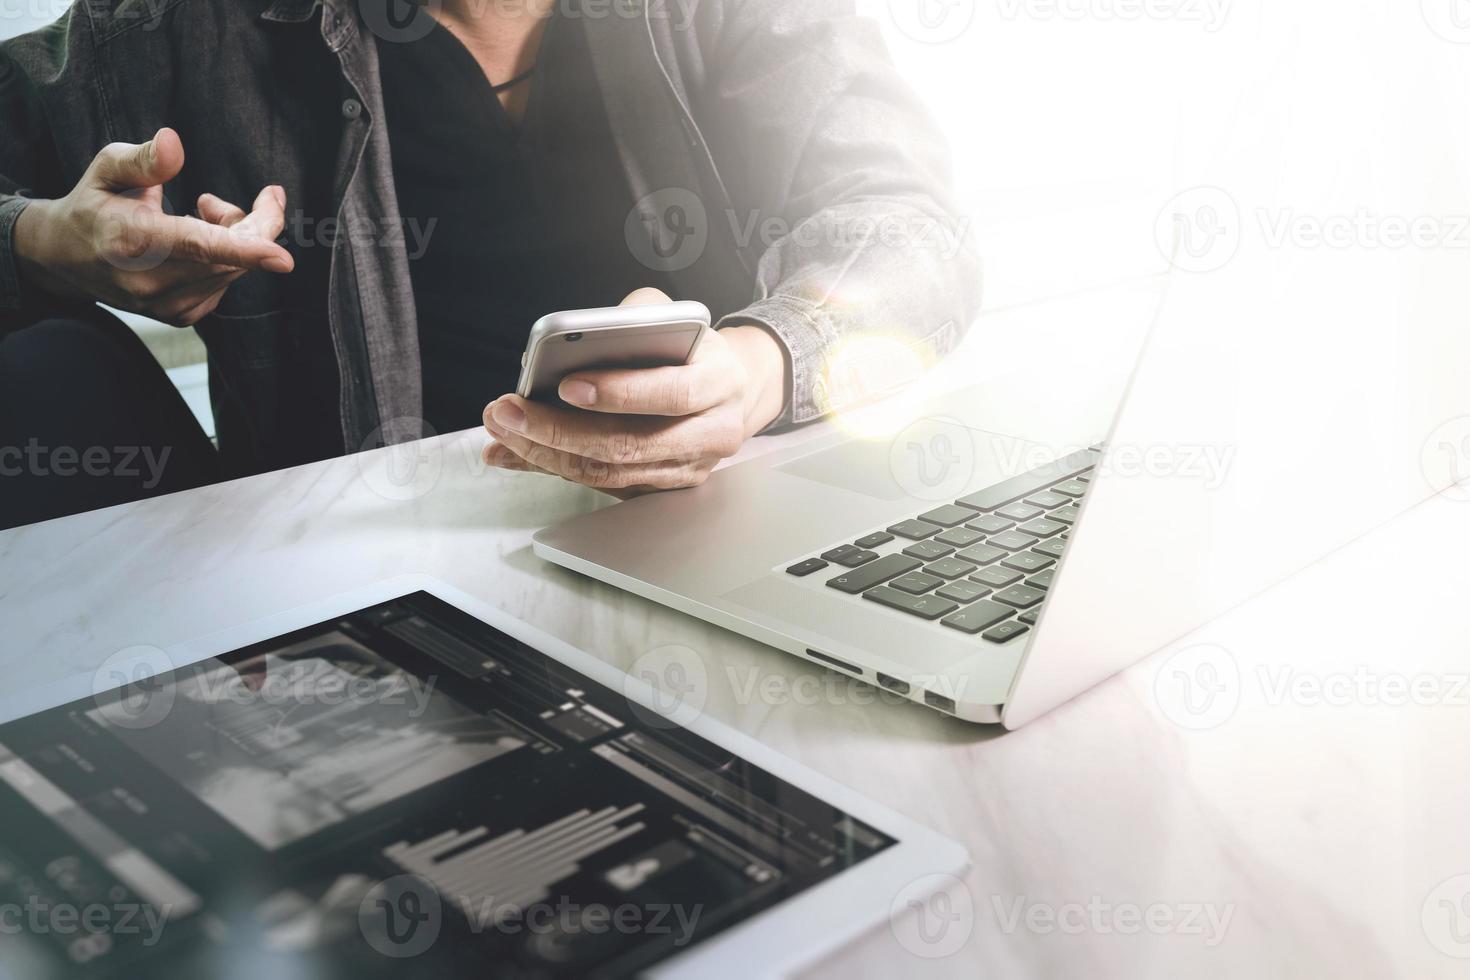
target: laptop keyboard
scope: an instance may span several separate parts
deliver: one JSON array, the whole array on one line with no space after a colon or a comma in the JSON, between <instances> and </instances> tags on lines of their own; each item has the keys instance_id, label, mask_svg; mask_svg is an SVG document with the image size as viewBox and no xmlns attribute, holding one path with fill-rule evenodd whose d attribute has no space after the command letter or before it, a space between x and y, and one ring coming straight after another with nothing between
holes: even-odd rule
<instances>
[{"instance_id":1,"label":"laptop keyboard","mask_svg":"<svg viewBox=\"0 0 1470 980\"><path fill-rule=\"evenodd\" d=\"M1024 635L1037 620L1098 458L1095 450L1086 450L958 499L796 562L784 570L793 577L827 575L825 586L857 599L869 601L993 643L1003 643Z\"/></svg>"}]
</instances>

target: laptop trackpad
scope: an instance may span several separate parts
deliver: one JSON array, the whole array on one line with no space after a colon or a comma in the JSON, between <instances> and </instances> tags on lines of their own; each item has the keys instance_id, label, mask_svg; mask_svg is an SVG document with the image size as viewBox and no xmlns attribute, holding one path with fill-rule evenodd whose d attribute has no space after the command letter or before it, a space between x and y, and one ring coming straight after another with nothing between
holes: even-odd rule
<instances>
[{"instance_id":1,"label":"laptop trackpad","mask_svg":"<svg viewBox=\"0 0 1470 980\"><path fill-rule=\"evenodd\" d=\"M891 442L856 440L805 456L776 468L783 472L838 488L888 501L895 501L908 496L890 464Z\"/></svg>"}]
</instances>

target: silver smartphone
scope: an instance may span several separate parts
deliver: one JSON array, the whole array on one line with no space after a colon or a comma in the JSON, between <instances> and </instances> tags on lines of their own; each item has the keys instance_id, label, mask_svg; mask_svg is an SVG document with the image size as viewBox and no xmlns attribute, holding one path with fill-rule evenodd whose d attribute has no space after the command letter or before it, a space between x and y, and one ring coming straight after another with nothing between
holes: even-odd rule
<instances>
[{"instance_id":1,"label":"silver smartphone","mask_svg":"<svg viewBox=\"0 0 1470 980\"><path fill-rule=\"evenodd\" d=\"M687 302L557 312L542 318L533 326L522 361L522 371L516 393L527 399L554 402L562 378L579 371L614 368L644 368L686 365L710 326L711 314L702 303Z\"/></svg>"}]
</instances>

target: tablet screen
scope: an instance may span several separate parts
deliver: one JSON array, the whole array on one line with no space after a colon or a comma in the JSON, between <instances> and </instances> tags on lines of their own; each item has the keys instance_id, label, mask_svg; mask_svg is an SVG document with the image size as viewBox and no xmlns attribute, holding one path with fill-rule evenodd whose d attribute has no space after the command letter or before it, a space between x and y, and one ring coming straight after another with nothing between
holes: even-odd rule
<instances>
[{"instance_id":1,"label":"tablet screen","mask_svg":"<svg viewBox=\"0 0 1470 980\"><path fill-rule=\"evenodd\" d=\"M494 977L624 976L645 969L890 847L894 839L427 593L418 593L0 727L0 977L123 976L355 977L375 974Z\"/></svg>"}]
</instances>

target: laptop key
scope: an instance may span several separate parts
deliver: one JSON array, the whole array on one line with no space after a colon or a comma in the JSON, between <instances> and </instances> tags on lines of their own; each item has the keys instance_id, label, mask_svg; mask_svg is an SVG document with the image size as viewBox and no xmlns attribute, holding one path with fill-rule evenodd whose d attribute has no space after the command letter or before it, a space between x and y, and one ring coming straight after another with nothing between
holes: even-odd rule
<instances>
[{"instance_id":1,"label":"laptop key","mask_svg":"<svg viewBox=\"0 0 1470 980\"><path fill-rule=\"evenodd\" d=\"M1069 502L1069 498L1057 493L1052 490L1048 490L1026 497L1025 502L1044 509L1050 509L1064 505Z\"/></svg>"},{"instance_id":2,"label":"laptop key","mask_svg":"<svg viewBox=\"0 0 1470 980\"><path fill-rule=\"evenodd\" d=\"M987 600L982 600L942 620L943 625L953 628L965 633L973 635L993 626L1011 616L1014 610L1006 606Z\"/></svg>"},{"instance_id":3,"label":"laptop key","mask_svg":"<svg viewBox=\"0 0 1470 980\"><path fill-rule=\"evenodd\" d=\"M1044 513L1043 509L1022 502L1018 502L1007 506L996 511L997 514L1006 518L1018 521L1027 521Z\"/></svg>"},{"instance_id":4,"label":"laptop key","mask_svg":"<svg viewBox=\"0 0 1470 980\"><path fill-rule=\"evenodd\" d=\"M1021 613L1018 617L1019 620L1029 625L1035 625L1039 617L1040 611L1039 607Z\"/></svg>"},{"instance_id":5,"label":"laptop key","mask_svg":"<svg viewBox=\"0 0 1470 980\"><path fill-rule=\"evenodd\" d=\"M913 572L894 579L888 583L889 587L914 595L920 595L930 591L945 582L941 578L921 572Z\"/></svg>"},{"instance_id":6,"label":"laptop key","mask_svg":"<svg viewBox=\"0 0 1470 980\"><path fill-rule=\"evenodd\" d=\"M865 549L872 549L888 543L894 540L894 535L881 531L870 534L858 539L855 543L857 547Z\"/></svg>"},{"instance_id":7,"label":"laptop key","mask_svg":"<svg viewBox=\"0 0 1470 980\"><path fill-rule=\"evenodd\" d=\"M1020 580L1023 576L1019 572L998 566L986 568L970 576L971 581L994 589L1003 588Z\"/></svg>"},{"instance_id":8,"label":"laptop key","mask_svg":"<svg viewBox=\"0 0 1470 980\"><path fill-rule=\"evenodd\" d=\"M964 527L949 529L935 537L934 541L959 548L964 548L982 541L984 536L977 531Z\"/></svg>"},{"instance_id":9,"label":"laptop key","mask_svg":"<svg viewBox=\"0 0 1470 980\"><path fill-rule=\"evenodd\" d=\"M940 526L912 518L889 527L888 531L899 536L912 540L922 540L933 536L942 530Z\"/></svg>"},{"instance_id":10,"label":"laptop key","mask_svg":"<svg viewBox=\"0 0 1470 980\"><path fill-rule=\"evenodd\" d=\"M966 527L989 534L999 533L1015 526L1015 522L991 514L989 515L982 515L967 522Z\"/></svg>"},{"instance_id":11,"label":"laptop key","mask_svg":"<svg viewBox=\"0 0 1470 980\"><path fill-rule=\"evenodd\" d=\"M998 601L1022 609L1026 609L1039 604L1045 599L1045 593L1040 590L1023 585L1013 585L996 594L994 598Z\"/></svg>"},{"instance_id":12,"label":"laptop key","mask_svg":"<svg viewBox=\"0 0 1470 980\"><path fill-rule=\"evenodd\" d=\"M827 562L814 557L793 565L786 569L786 573L798 577L804 577L829 566Z\"/></svg>"},{"instance_id":13,"label":"laptop key","mask_svg":"<svg viewBox=\"0 0 1470 980\"><path fill-rule=\"evenodd\" d=\"M893 554L882 557L859 568L833 578L825 582L828 586L848 594L854 595L864 592L890 579L921 567L921 562L903 555Z\"/></svg>"},{"instance_id":14,"label":"laptop key","mask_svg":"<svg viewBox=\"0 0 1470 980\"><path fill-rule=\"evenodd\" d=\"M1085 495L1088 489L1087 483L1077 479L1072 479L1056 485L1051 488L1052 492L1072 498L1079 498Z\"/></svg>"},{"instance_id":15,"label":"laptop key","mask_svg":"<svg viewBox=\"0 0 1470 980\"><path fill-rule=\"evenodd\" d=\"M993 511L1036 492L1048 489L1055 483L1091 469L1096 461L1096 454L1083 450L1030 472L1009 478L975 493L970 494L957 500L958 504L980 511Z\"/></svg>"},{"instance_id":16,"label":"laptop key","mask_svg":"<svg viewBox=\"0 0 1470 980\"><path fill-rule=\"evenodd\" d=\"M1001 534L992 536L988 539L987 544L997 548L1002 548L1012 552L1027 549L1037 543L1037 538L1014 531L1009 531Z\"/></svg>"},{"instance_id":17,"label":"laptop key","mask_svg":"<svg viewBox=\"0 0 1470 980\"><path fill-rule=\"evenodd\" d=\"M1007 552L1001 548L993 547L988 544L981 544L961 551L955 556L960 559L981 566L991 564L1006 556Z\"/></svg>"},{"instance_id":18,"label":"laptop key","mask_svg":"<svg viewBox=\"0 0 1470 980\"><path fill-rule=\"evenodd\" d=\"M931 621L947 615L960 607L955 602L932 595L912 596L886 586L879 586L862 594L865 599L924 618Z\"/></svg>"},{"instance_id":19,"label":"laptop key","mask_svg":"<svg viewBox=\"0 0 1470 980\"><path fill-rule=\"evenodd\" d=\"M903 549L903 554L926 561L931 561L945 557L953 553L955 549L949 546L938 544L933 541L920 541Z\"/></svg>"},{"instance_id":20,"label":"laptop key","mask_svg":"<svg viewBox=\"0 0 1470 980\"><path fill-rule=\"evenodd\" d=\"M1059 538L1054 539L1042 542L1035 546L1032 550L1056 559L1061 558L1066 546L1066 542Z\"/></svg>"},{"instance_id":21,"label":"laptop key","mask_svg":"<svg viewBox=\"0 0 1470 980\"><path fill-rule=\"evenodd\" d=\"M859 553L863 550L850 544L843 544L825 552L820 556L825 560L831 562L841 562L850 555Z\"/></svg>"},{"instance_id":22,"label":"laptop key","mask_svg":"<svg viewBox=\"0 0 1470 980\"><path fill-rule=\"evenodd\" d=\"M1050 588L1054 580L1056 568L1049 568L1027 579L1027 585L1035 588L1046 589Z\"/></svg>"},{"instance_id":23,"label":"laptop key","mask_svg":"<svg viewBox=\"0 0 1470 980\"><path fill-rule=\"evenodd\" d=\"M989 594L992 590L970 581L955 581L948 584L936 591L936 595L964 604L972 602Z\"/></svg>"},{"instance_id":24,"label":"laptop key","mask_svg":"<svg viewBox=\"0 0 1470 980\"><path fill-rule=\"evenodd\" d=\"M919 515L919 519L946 527L956 527L975 515L973 511L967 508L951 504L946 504Z\"/></svg>"},{"instance_id":25,"label":"laptop key","mask_svg":"<svg viewBox=\"0 0 1470 980\"><path fill-rule=\"evenodd\" d=\"M1053 511L1048 515L1048 519L1054 521L1061 522L1069 525L1074 524L1079 514L1079 509L1075 504L1070 506L1061 508Z\"/></svg>"},{"instance_id":26,"label":"laptop key","mask_svg":"<svg viewBox=\"0 0 1470 980\"><path fill-rule=\"evenodd\" d=\"M1001 564L1023 572L1037 572L1047 568L1055 563L1055 559L1029 551L1012 554L1004 559Z\"/></svg>"},{"instance_id":27,"label":"laptop key","mask_svg":"<svg viewBox=\"0 0 1470 980\"><path fill-rule=\"evenodd\" d=\"M1028 632L1031 627L1018 621L1012 621L997 625L984 633L983 638L989 642L1002 643Z\"/></svg>"},{"instance_id":28,"label":"laptop key","mask_svg":"<svg viewBox=\"0 0 1470 980\"><path fill-rule=\"evenodd\" d=\"M1048 520L1044 518L1040 518L1021 525L1016 531L1029 534L1042 538L1050 537L1068 529L1065 523Z\"/></svg>"},{"instance_id":29,"label":"laptop key","mask_svg":"<svg viewBox=\"0 0 1470 980\"><path fill-rule=\"evenodd\" d=\"M926 573L950 580L962 578L977 569L976 565L954 558L949 558L933 563L926 567Z\"/></svg>"},{"instance_id":30,"label":"laptop key","mask_svg":"<svg viewBox=\"0 0 1470 980\"><path fill-rule=\"evenodd\" d=\"M838 559L836 563L849 568L854 568L863 565L878 558L878 553L870 550L864 550L860 549L846 555L842 558Z\"/></svg>"}]
</instances>

